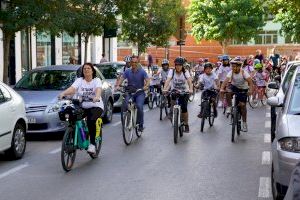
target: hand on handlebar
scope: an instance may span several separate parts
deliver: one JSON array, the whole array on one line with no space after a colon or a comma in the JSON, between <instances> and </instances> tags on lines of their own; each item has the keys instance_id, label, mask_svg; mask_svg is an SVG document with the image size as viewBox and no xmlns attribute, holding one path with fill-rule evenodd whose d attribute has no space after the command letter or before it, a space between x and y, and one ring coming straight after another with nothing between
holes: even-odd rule
<instances>
[{"instance_id":1,"label":"hand on handlebar","mask_svg":"<svg viewBox=\"0 0 300 200\"><path fill-rule=\"evenodd\" d=\"M93 99L93 103L100 102L100 98L98 97L94 97Z\"/></svg>"}]
</instances>

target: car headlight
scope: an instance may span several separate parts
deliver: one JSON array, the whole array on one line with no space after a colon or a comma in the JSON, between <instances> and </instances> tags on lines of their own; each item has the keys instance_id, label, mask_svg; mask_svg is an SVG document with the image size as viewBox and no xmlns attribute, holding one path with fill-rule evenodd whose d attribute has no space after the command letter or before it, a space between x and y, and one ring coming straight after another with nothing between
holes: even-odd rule
<instances>
[{"instance_id":1,"label":"car headlight","mask_svg":"<svg viewBox=\"0 0 300 200\"><path fill-rule=\"evenodd\" d=\"M63 105L67 105L71 102L68 100L60 100L58 101L54 104L49 106L48 113L59 112Z\"/></svg>"},{"instance_id":2,"label":"car headlight","mask_svg":"<svg viewBox=\"0 0 300 200\"><path fill-rule=\"evenodd\" d=\"M279 140L279 144L281 149L285 151L298 153L299 151L300 153L300 138L296 137L285 137L287 138L283 138Z\"/></svg>"}]
</instances>

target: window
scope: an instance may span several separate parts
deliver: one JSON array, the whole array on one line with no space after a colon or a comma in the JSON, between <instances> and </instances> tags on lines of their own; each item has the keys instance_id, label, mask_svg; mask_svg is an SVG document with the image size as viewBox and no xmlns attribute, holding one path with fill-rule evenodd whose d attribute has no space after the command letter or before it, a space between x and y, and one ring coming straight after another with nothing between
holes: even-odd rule
<instances>
[{"instance_id":1,"label":"window","mask_svg":"<svg viewBox=\"0 0 300 200\"><path fill-rule=\"evenodd\" d=\"M9 92L6 88L1 85L0 86L0 103L6 102L10 100L11 100L11 96Z\"/></svg>"},{"instance_id":2,"label":"window","mask_svg":"<svg viewBox=\"0 0 300 200\"><path fill-rule=\"evenodd\" d=\"M298 66L299 65L294 65L290 67L290 68L285 76L285 78L282 85L283 92L285 93L287 92L292 78L294 73Z\"/></svg>"},{"instance_id":3,"label":"window","mask_svg":"<svg viewBox=\"0 0 300 200\"><path fill-rule=\"evenodd\" d=\"M79 35L71 36L68 34L64 32L63 31L62 38L62 54L63 58L62 63L65 64L69 64L70 62L70 57L75 57L77 65L79 63L81 63L80 54L81 48L80 43L80 39Z\"/></svg>"},{"instance_id":4,"label":"window","mask_svg":"<svg viewBox=\"0 0 300 200\"><path fill-rule=\"evenodd\" d=\"M37 60L37 66L48 66L52 64L51 60L52 58L52 42L51 37L49 33L42 32L38 32L36 35L36 42Z\"/></svg>"},{"instance_id":5,"label":"window","mask_svg":"<svg viewBox=\"0 0 300 200\"><path fill-rule=\"evenodd\" d=\"M263 31L261 32L254 38L255 44L277 44L278 42L278 31Z\"/></svg>"},{"instance_id":6,"label":"window","mask_svg":"<svg viewBox=\"0 0 300 200\"><path fill-rule=\"evenodd\" d=\"M22 75L25 75L23 74L31 69L30 62L31 64L31 48L30 33L30 29L26 29L21 31L21 61L22 71Z\"/></svg>"}]
</instances>

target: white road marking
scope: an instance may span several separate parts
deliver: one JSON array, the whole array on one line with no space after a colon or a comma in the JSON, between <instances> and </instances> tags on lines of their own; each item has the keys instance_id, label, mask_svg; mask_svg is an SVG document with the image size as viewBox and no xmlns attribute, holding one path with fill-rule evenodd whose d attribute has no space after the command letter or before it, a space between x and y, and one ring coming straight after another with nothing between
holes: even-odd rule
<instances>
[{"instance_id":1,"label":"white road marking","mask_svg":"<svg viewBox=\"0 0 300 200\"><path fill-rule=\"evenodd\" d=\"M61 147L58 148L53 150L48 153L50 154L55 154L61 151Z\"/></svg>"},{"instance_id":2,"label":"white road marking","mask_svg":"<svg viewBox=\"0 0 300 200\"><path fill-rule=\"evenodd\" d=\"M272 108L270 106L266 106L266 110L270 110Z\"/></svg>"},{"instance_id":3,"label":"white road marking","mask_svg":"<svg viewBox=\"0 0 300 200\"><path fill-rule=\"evenodd\" d=\"M271 143L271 135L269 134L264 134L264 143Z\"/></svg>"},{"instance_id":4,"label":"white road marking","mask_svg":"<svg viewBox=\"0 0 300 200\"><path fill-rule=\"evenodd\" d=\"M29 164L27 163L20 165L9 170L1 174L0 175L0 179L1 179L9 175L21 170L22 169L29 166Z\"/></svg>"},{"instance_id":5,"label":"white road marking","mask_svg":"<svg viewBox=\"0 0 300 200\"><path fill-rule=\"evenodd\" d=\"M121 124L121 121L119 121L113 124L111 125L113 126L117 126Z\"/></svg>"},{"instance_id":6,"label":"white road marking","mask_svg":"<svg viewBox=\"0 0 300 200\"><path fill-rule=\"evenodd\" d=\"M271 163L271 152L269 151L265 151L263 152L262 153L262 165L270 165Z\"/></svg>"},{"instance_id":7,"label":"white road marking","mask_svg":"<svg viewBox=\"0 0 300 200\"><path fill-rule=\"evenodd\" d=\"M271 116L270 112L267 112L266 115L267 118L271 117Z\"/></svg>"},{"instance_id":8,"label":"white road marking","mask_svg":"<svg viewBox=\"0 0 300 200\"><path fill-rule=\"evenodd\" d=\"M270 128L271 126L271 121L265 121L265 128Z\"/></svg>"},{"instance_id":9,"label":"white road marking","mask_svg":"<svg viewBox=\"0 0 300 200\"><path fill-rule=\"evenodd\" d=\"M270 198L271 196L271 178L269 177L260 177L259 188L258 197L261 198Z\"/></svg>"}]
</instances>

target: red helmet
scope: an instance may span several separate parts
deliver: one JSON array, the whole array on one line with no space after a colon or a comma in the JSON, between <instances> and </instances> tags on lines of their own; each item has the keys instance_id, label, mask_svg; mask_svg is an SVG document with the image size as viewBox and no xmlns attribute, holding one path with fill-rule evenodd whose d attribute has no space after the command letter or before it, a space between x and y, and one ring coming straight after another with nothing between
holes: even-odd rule
<instances>
[{"instance_id":1,"label":"red helmet","mask_svg":"<svg viewBox=\"0 0 300 200\"><path fill-rule=\"evenodd\" d=\"M203 63L204 62L203 58L199 58L198 61L198 62Z\"/></svg>"}]
</instances>

